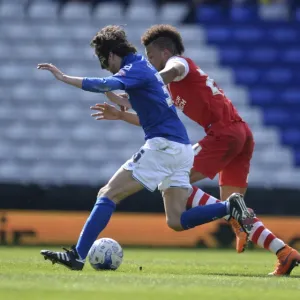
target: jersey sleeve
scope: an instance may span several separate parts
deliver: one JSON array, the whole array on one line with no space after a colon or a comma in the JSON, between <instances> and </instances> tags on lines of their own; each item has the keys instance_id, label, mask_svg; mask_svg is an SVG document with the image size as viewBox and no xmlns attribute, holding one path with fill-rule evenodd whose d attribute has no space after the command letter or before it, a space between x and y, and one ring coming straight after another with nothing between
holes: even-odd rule
<instances>
[{"instance_id":1,"label":"jersey sleeve","mask_svg":"<svg viewBox=\"0 0 300 300\"><path fill-rule=\"evenodd\" d=\"M176 82L183 80L187 75L189 72L189 67L188 63L184 58L175 56L169 59L166 64L166 67L170 67L175 63L173 62L179 63L183 65L185 70L183 75L179 76L178 76L173 80Z\"/></svg>"},{"instance_id":2,"label":"jersey sleeve","mask_svg":"<svg viewBox=\"0 0 300 300\"><path fill-rule=\"evenodd\" d=\"M114 78L119 81L125 86L125 90L127 89L131 89L140 87L144 85L147 79L147 77L145 73L141 67L141 69L136 66L134 66L130 64L119 70L119 72L113 75Z\"/></svg>"},{"instance_id":3,"label":"jersey sleeve","mask_svg":"<svg viewBox=\"0 0 300 300\"><path fill-rule=\"evenodd\" d=\"M112 76L104 78L84 78L82 82L82 88L83 90L97 93L104 93L110 91L117 90L121 89L120 90L124 89L124 85L119 81L117 80Z\"/></svg>"}]
</instances>

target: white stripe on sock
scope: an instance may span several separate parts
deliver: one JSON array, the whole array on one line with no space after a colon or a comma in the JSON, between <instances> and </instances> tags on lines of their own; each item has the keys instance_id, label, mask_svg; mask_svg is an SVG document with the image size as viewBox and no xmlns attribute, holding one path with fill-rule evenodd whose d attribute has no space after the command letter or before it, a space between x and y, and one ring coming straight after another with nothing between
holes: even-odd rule
<instances>
[{"instance_id":1,"label":"white stripe on sock","mask_svg":"<svg viewBox=\"0 0 300 300\"><path fill-rule=\"evenodd\" d=\"M281 240L279 238L275 238L271 243L269 247L269 250L274 253L276 254L278 250L279 250L285 246L285 243Z\"/></svg>"},{"instance_id":2,"label":"white stripe on sock","mask_svg":"<svg viewBox=\"0 0 300 300\"><path fill-rule=\"evenodd\" d=\"M200 189L198 189L194 196L192 204L192 207L195 207L199 205L199 202L203 195L204 195L204 191L203 191Z\"/></svg>"},{"instance_id":3,"label":"white stripe on sock","mask_svg":"<svg viewBox=\"0 0 300 300\"><path fill-rule=\"evenodd\" d=\"M264 248L264 244L265 240L267 237L271 232L269 230L265 229L261 232L261 233L258 239L257 244L262 247Z\"/></svg>"},{"instance_id":4,"label":"white stripe on sock","mask_svg":"<svg viewBox=\"0 0 300 300\"><path fill-rule=\"evenodd\" d=\"M214 204L218 202L218 199L214 198L216 197L210 196L207 201L206 204L207 205Z\"/></svg>"}]
</instances>

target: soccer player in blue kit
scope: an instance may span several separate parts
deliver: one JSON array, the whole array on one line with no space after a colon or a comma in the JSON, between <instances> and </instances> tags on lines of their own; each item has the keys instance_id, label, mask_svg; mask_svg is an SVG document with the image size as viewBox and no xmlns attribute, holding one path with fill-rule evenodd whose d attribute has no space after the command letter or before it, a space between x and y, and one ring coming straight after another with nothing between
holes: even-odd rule
<instances>
[{"instance_id":1,"label":"soccer player in blue kit","mask_svg":"<svg viewBox=\"0 0 300 300\"><path fill-rule=\"evenodd\" d=\"M238 194L232 194L226 201L206 206L198 206L186 211L185 206L191 187L189 180L189 174L193 164L194 153L185 128L178 116L169 94L158 72L143 56L136 53L136 48L127 41L125 31L120 26L106 26L96 34L91 43L102 67L115 75L104 78L87 78L67 76L52 64L39 64L38 69L50 71L58 80L90 92L103 93L114 90L125 90L128 95L131 105L137 114L145 134L146 142L134 156L130 159L116 172L105 186L99 191L95 205L81 232L76 246L62 252L42 250L41 254L52 262L61 264L72 270L82 270L90 248L98 236L107 225L116 207L116 204L125 198L139 191L145 187L152 192L158 187L162 193L168 225L176 231L186 230L222 217L229 214L235 218L247 232L252 217L247 209L242 196ZM172 222L167 218L172 214ZM175 221L173 215L177 216Z\"/></svg>"}]
</instances>

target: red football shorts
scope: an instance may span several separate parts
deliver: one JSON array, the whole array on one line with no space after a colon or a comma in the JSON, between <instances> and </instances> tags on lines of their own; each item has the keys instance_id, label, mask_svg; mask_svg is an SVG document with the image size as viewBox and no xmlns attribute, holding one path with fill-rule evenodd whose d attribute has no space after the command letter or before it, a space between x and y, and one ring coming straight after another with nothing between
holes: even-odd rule
<instances>
[{"instance_id":1,"label":"red football shorts","mask_svg":"<svg viewBox=\"0 0 300 300\"><path fill-rule=\"evenodd\" d=\"M250 162L254 149L254 139L251 131L247 124L243 122L236 122L225 128L218 130L214 130L208 131L207 135L198 143L201 147L196 148L193 169L212 179L219 173L219 186L223 185L239 187L247 187L248 177L250 166Z\"/></svg>"}]
</instances>

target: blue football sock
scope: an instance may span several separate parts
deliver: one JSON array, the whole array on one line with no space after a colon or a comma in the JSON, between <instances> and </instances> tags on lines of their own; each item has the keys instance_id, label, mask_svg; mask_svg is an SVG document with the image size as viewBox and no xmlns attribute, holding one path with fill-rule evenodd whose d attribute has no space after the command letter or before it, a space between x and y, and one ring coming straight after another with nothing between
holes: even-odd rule
<instances>
[{"instance_id":1,"label":"blue football sock","mask_svg":"<svg viewBox=\"0 0 300 300\"><path fill-rule=\"evenodd\" d=\"M76 246L77 253L78 253L81 259L85 259L92 245L97 238L101 231L105 228L109 221L117 205L111 200L105 197L99 197L96 202L92 211L83 228Z\"/></svg>"},{"instance_id":2,"label":"blue football sock","mask_svg":"<svg viewBox=\"0 0 300 300\"><path fill-rule=\"evenodd\" d=\"M224 201L224 202L217 203L204 206L198 206L188 210L182 213L181 218L181 224L183 228L187 230L188 229L193 228L196 226L204 224L212 221L216 219L221 218L227 215L228 213L228 202Z\"/></svg>"}]
</instances>

